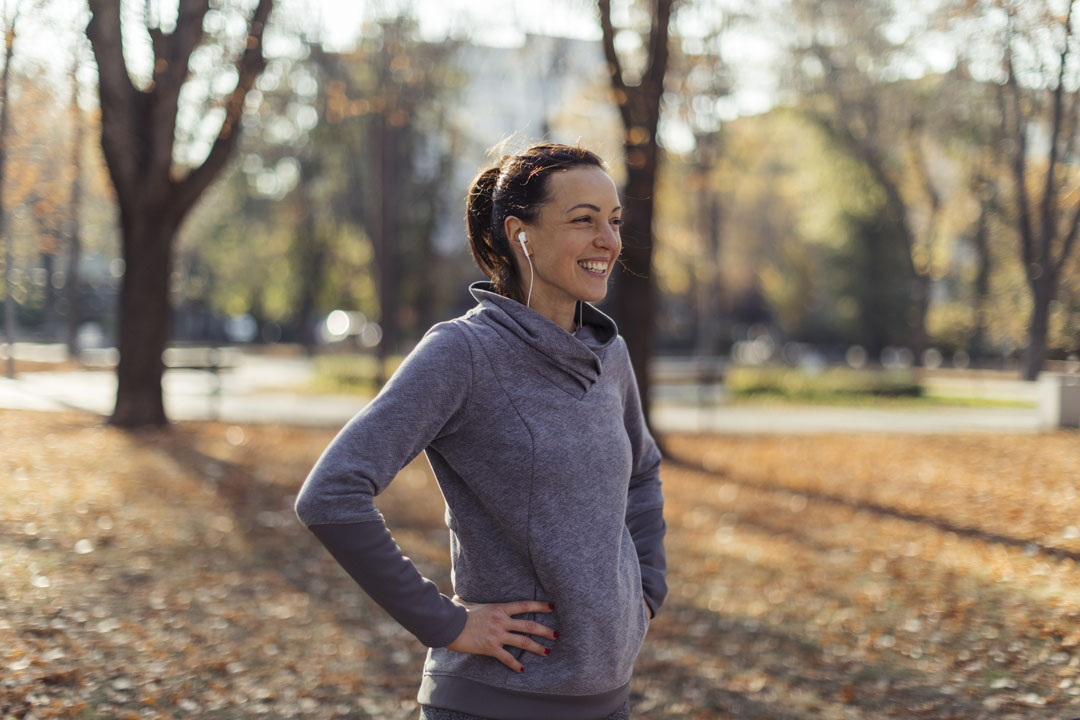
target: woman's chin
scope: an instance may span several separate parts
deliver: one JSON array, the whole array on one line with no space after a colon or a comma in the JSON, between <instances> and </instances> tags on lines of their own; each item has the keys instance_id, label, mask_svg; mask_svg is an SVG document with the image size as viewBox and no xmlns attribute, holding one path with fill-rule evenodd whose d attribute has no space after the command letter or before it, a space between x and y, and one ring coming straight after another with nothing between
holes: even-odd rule
<instances>
[{"instance_id":1,"label":"woman's chin","mask_svg":"<svg viewBox=\"0 0 1080 720\"><path fill-rule=\"evenodd\" d=\"M593 284L591 287L585 288L579 297L580 300L591 303L597 303L605 299L608 293L608 285L605 277L604 282Z\"/></svg>"}]
</instances>

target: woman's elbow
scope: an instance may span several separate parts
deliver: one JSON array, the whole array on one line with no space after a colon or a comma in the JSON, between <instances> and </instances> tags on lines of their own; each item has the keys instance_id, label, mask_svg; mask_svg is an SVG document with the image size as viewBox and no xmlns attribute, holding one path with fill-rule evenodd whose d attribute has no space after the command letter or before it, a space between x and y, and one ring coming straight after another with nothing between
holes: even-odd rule
<instances>
[{"instance_id":1,"label":"woman's elbow","mask_svg":"<svg viewBox=\"0 0 1080 720\"><path fill-rule=\"evenodd\" d=\"M316 523L320 508L319 504L315 499L315 494L311 492L307 492L306 486L298 495L294 505L294 510L299 521L306 527Z\"/></svg>"}]
</instances>

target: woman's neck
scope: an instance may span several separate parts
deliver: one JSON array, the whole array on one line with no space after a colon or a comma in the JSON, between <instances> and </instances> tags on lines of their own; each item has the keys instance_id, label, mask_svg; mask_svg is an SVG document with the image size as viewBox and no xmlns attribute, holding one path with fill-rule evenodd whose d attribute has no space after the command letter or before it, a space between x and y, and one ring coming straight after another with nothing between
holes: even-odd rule
<instances>
[{"instance_id":1,"label":"woman's neck","mask_svg":"<svg viewBox=\"0 0 1080 720\"><path fill-rule=\"evenodd\" d=\"M576 318L575 313L577 302L561 303L555 303L545 302L543 298L539 298L534 295L530 304L532 308L568 332L574 332Z\"/></svg>"},{"instance_id":2,"label":"woman's neck","mask_svg":"<svg viewBox=\"0 0 1080 720\"><path fill-rule=\"evenodd\" d=\"M578 326L576 313L578 302L570 300L551 300L534 292L530 299L518 290L507 295L536 311L570 333L574 332Z\"/></svg>"}]
</instances>

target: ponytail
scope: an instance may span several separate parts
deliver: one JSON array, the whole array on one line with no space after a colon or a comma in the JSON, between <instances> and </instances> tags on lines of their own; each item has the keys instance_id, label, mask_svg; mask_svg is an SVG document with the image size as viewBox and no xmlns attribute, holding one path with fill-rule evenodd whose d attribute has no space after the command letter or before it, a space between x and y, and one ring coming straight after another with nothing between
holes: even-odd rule
<instances>
[{"instance_id":1,"label":"ponytail","mask_svg":"<svg viewBox=\"0 0 1080 720\"><path fill-rule=\"evenodd\" d=\"M479 267L492 282L494 291L499 294L508 295L516 275L516 270L511 259L511 252L502 227L494 228L494 197L501 169L501 163L482 171L474 180L468 193L466 207L467 229L470 253Z\"/></svg>"}]
</instances>

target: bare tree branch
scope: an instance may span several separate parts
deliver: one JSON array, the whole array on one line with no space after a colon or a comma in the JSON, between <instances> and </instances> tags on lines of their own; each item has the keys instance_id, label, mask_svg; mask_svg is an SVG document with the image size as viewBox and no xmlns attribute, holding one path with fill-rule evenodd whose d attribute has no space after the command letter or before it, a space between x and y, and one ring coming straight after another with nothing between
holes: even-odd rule
<instances>
[{"instance_id":1,"label":"bare tree branch","mask_svg":"<svg viewBox=\"0 0 1080 720\"><path fill-rule=\"evenodd\" d=\"M175 30L168 37L169 42L165 49L168 53L155 59L155 84L161 86L167 97L176 97L179 93L179 89L187 79L190 56L203 39L203 21L209 9L209 0L180 0Z\"/></svg>"},{"instance_id":2,"label":"bare tree branch","mask_svg":"<svg viewBox=\"0 0 1080 720\"><path fill-rule=\"evenodd\" d=\"M163 35L156 28L151 31L152 39L156 34L160 39L155 47L154 82L151 92L151 131L156 138L152 146L153 154L149 160L148 171L155 177L168 178L172 166L177 112L180 93L183 84L187 79L190 56L203 39L203 21L209 9L209 0L181 0L174 32Z\"/></svg>"},{"instance_id":3,"label":"bare tree branch","mask_svg":"<svg viewBox=\"0 0 1080 720\"><path fill-rule=\"evenodd\" d=\"M662 95L664 77L668 63L669 50L668 43L669 27L673 4L673 0L657 0L656 11L653 15L653 21L650 29L648 62L643 77L642 85L647 87L656 96Z\"/></svg>"},{"instance_id":4,"label":"bare tree branch","mask_svg":"<svg viewBox=\"0 0 1080 720\"><path fill-rule=\"evenodd\" d=\"M1040 218L1042 241L1040 263L1047 266L1051 261L1051 239L1056 236L1058 229L1054 209L1054 200L1057 194L1056 171L1059 158L1059 141L1062 133L1064 110L1064 102L1066 67L1069 54L1073 4L1071 1L1064 24L1065 36L1063 46L1059 54L1060 64L1056 86L1052 93L1052 117L1049 142L1049 155Z\"/></svg>"},{"instance_id":5,"label":"bare tree branch","mask_svg":"<svg viewBox=\"0 0 1080 720\"><path fill-rule=\"evenodd\" d=\"M226 115L218 136L204 162L176 184L178 205L182 213L189 209L201 193L217 175L227 162L238 140L244 102L256 79L266 65L263 49L263 34L272 6L272 0L260 0L249 24L246 47L237 63L238 81L226 104Z\"/></svg>"},{"instance_id":6,"label":"bare tree branch","mask_svg":"<svg viewBox=\"0 0 1080 720\"><path fill-rule=\"evenodd\" d=\"M136 155L120 151L137 135L135 113L144 102L144 94L135 88L132 83L123 57L119 0L90 0L91 17L86 30L99 70L99 91L101 96L103 148L112 179L120 191L138 187Z\"/></svg>"},{"instance_id":7,"label":"bare tree branch","mask_svg":"<svg viewBox=\"0 0 1080 720\"><path fill-rule=\"evenodd\" d=\"M598 0L598 6L602 31L604 53L616 98L616 102L625 127L629 128L633 124L629 109L627 89L620 60L614 46L614 37L615 33L610 16L611 7L610 0Z\"/></svg>"},{"instance_id":8,"label":"bare tree branch","mask_svg":"<svg viewBox=\"0 0 1080 720\"><path fill-rule=\"evenodd\" d=\"M1010 26L1005 55L1006 82L1004 88L999 88L999 98L1005 134L1014 138L1013 150L1010 156L1010 164L1016 186L1019 216L1022 255L1025 266L1025 273L1029 273L1034 260L1033 231L1031 213L1031 204L1026 183L1027 146L1026 127L1023 117L1021 93L1017 80L1013 60L1013 39L1012 18L1010 18ZM1010 98L1013 106L1009 107Z\"/></svg>"}]
</instances>

